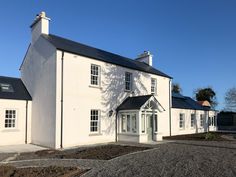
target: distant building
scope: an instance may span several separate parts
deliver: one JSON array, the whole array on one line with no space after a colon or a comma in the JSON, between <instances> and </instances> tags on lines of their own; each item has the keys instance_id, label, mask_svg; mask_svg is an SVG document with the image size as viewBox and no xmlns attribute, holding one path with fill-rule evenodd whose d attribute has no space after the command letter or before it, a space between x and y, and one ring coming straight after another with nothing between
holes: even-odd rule
<instances>
[{"instance_id":1,"label":"distant building","mask_svg":"<svg viewBox=\"0 0 236 177\"><path fill-rule=\"evenodd\" d=\"M218 115L218 130L223 130L236 131L236 112L220 112Z\"/></svg>"}]
</instances>

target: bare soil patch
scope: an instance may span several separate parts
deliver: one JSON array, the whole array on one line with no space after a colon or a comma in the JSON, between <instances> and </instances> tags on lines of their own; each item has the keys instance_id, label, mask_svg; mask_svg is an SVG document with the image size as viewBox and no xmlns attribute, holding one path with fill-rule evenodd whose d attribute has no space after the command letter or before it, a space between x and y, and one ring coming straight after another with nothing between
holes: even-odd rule
<instances>
[{"instance_id":1,"label":"bare soil patch","mask_svg":"<svg viewBox=\"0 0 236 177\"><path fill-rule=\"evenodd\" d=\"M22 168L18 168L11 166L0 166L0 176L3 177L73 177L80 176L86 172L88 170L84 170L74 167L60 167L56 166L42 167L38 167Z\"/></svg>"},{"instance_id":2,"label":"bare soil patch","mask_svg":"<svg viewBox=\"0 0 236 177\"><path fill-rule=\"evenodd\" d=\"M230 139L226 137L230 135L226 133L215 132L211 132L209 133L201 133L191 134L181 135L171 136L163 137L163 139L170 140L188 140L205 141L230 141ZM207 138L210 137L212 138Z\"/></svg>"},{"instance_id":3,"label":"bare soil patch","mask_svg":"<svg viewBox=\"0 0 236 177\"><path fill-rule=\"evenodd\" d=\"M84 148L80 148L65 150L61 151L57 150L46 150L38 151L34 153L23 153L19 155L16 159L17 160L39 159L46 158L70 159L88 159L105 160L109 160L116 157L134 152L141 151L151 148L147 147L127 146L115 145L105 145L101 146L89 147Z\"/></svg>"}]
</instances>

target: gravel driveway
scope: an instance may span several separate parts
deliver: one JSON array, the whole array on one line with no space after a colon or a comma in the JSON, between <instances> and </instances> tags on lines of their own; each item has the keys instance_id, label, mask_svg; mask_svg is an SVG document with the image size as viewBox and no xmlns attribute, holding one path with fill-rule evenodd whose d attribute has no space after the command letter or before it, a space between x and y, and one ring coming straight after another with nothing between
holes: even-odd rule
<instances>
[{"instance_id":1,"label":"gravel driveway","mask_svg":"<svg viewBox=\"0 0 236 177\"><path fill-rule=\"evenodd\" d=\"M82 168L91 169L91 170L84 174L83 177L93 177L97 176L104 177L119 177L117 176L126 177L134 176L141 177L159 177L157 176L166 177L217 177L236 177L236 141L232 142L227 141L223 142L195 141L177 141L173 142L169 142L164 144L148 145L155 148L122 156L110 160L106 160L98 161L100 160L72 159L47 159L18 161L8 162L8 164L19 167L36 166L48 166L52 165L59 166L78 166ZM146 146L145 144L140 146ZM10 155L9 153L4 155ZM6 158L2 156L3 159Z\"/></svg>"},{"instance_id":2,"label":"gravel driveway","mask_svg":"<svg viewBox=\"0 0 236 177\"><path fill-rule=\"evenodd\" d=\"M228 142L203 142L179 141L176 143L171 143L159 145L154 149L148 150L141 153L137 153L116 158L111 160L104 164L102 168L89 170L89 172L83 175L83 177L100 176L100 177L107 176L105 177L113 176L111 177L120 176L124 177L137 176L142 176L149 177L147 176L176 177L184 176L189 177L189 176L194 177L224 177L236 177L236 144Z\"/></svg>"}]
</instances>

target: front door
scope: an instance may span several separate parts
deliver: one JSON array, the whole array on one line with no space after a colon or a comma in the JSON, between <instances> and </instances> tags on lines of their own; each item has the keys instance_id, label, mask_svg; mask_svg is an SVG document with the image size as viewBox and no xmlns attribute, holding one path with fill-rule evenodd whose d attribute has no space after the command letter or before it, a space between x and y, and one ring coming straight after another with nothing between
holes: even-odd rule
<instances>
[{"instance_id":1,"label":"front door","mask_svg":"<svg viewBox=\"0 0 236 177\"><path fill-rule=\"evenodd\" d=\"M146 115L147 121L147 127L148 141L152 141L153 139L153 120L152 115Z\"/></svg>"}]
</instances>

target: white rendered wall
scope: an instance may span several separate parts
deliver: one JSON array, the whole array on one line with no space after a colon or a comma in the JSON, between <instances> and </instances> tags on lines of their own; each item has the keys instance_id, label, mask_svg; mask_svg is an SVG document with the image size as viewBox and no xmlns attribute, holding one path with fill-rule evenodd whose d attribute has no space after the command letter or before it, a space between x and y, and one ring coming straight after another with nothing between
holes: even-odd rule
<instances>
[{"instance_id":1,"label":"white rendered wall","mask_svg":"<svg viewBox=\"0 0 236 177\"><path fill-rule=\"evenodd\" d=\"M0 99L0 145L10 145L21 144L25 144L26 130L26 101L24 100L16 100L4 99ZM5 110L16 110L16 127L14 128L5 128ZM27 139L27 143L31 143L31 101L28 101L28 122L27 129L28 127Z\"/></svg>"},{"instance_id":2,"label":"white rendered wall","mask_svg":"<svg viewBox=\"0 0 236 177\"><path fill-rule=\"evenodd\" d=\"M56 130L55 128L56 124L55 120L56 114L56 56L56 49L43 38L39 37L37 41L31 45L26 55L25 59L21 68L20 69L21 73L21 77L33 100L32 105L32 143L55 148L55 134Z\"/></svg>"},{"instance_id":3,"label":"white rendered wall","mask_svg":"<svg viewBox=\"0 0 236 177\"><path fill-rule=\"evenodd\" d=\"M171 110L172 114L172 118L171 116L172 122L171 129L172 135L190 134L195 133L207 132L208 127L207 122L207 116L208 118L207 112L199 110L198 110L180 109L172 108ZM179 114L181 113L185 115L185 127L183 128L179 128ZM193 127L191 127L191 114L193 114L196 113L196 117L195 126ZM204 114L204 125L202 128L200 125L200 114Z\"/></svg>"},{"instance_id":4,"label":"white rendered wall","mask_svg":"<svg viewBox=\"0 0 236 177\"><path fill-rule=\"evenodd\" d=\"M159 113L158 117L159 121L158 130L164 135L169 135L169 79L163 77L126 68L89 58L68 53L65 53L64 58L64 115L63 113L64 121L63 125L64 127L63 146L67 147L75 145L90 144L105 142L115 141L115 114L109 118L108 114L111 109L115 112L117 106L121 104L125 98L129 96L146 95L151 93L151 77L156 78L157 80L157 98L166 111ZM90 109L101 109L101 130L99 135L90 135ZM57 107L57 129L60 129L60 98L61 85L60 81L61 75L61 53L59 50L57 53ZM91 64L95 64L101 66L101 88L90 86L90 70ZM125 71L133 73L134 82L133 83L133 94L124 90L125 86ZM57 131L57 145L60 145L60 131Z\"/></svg>"}]
</instances>

